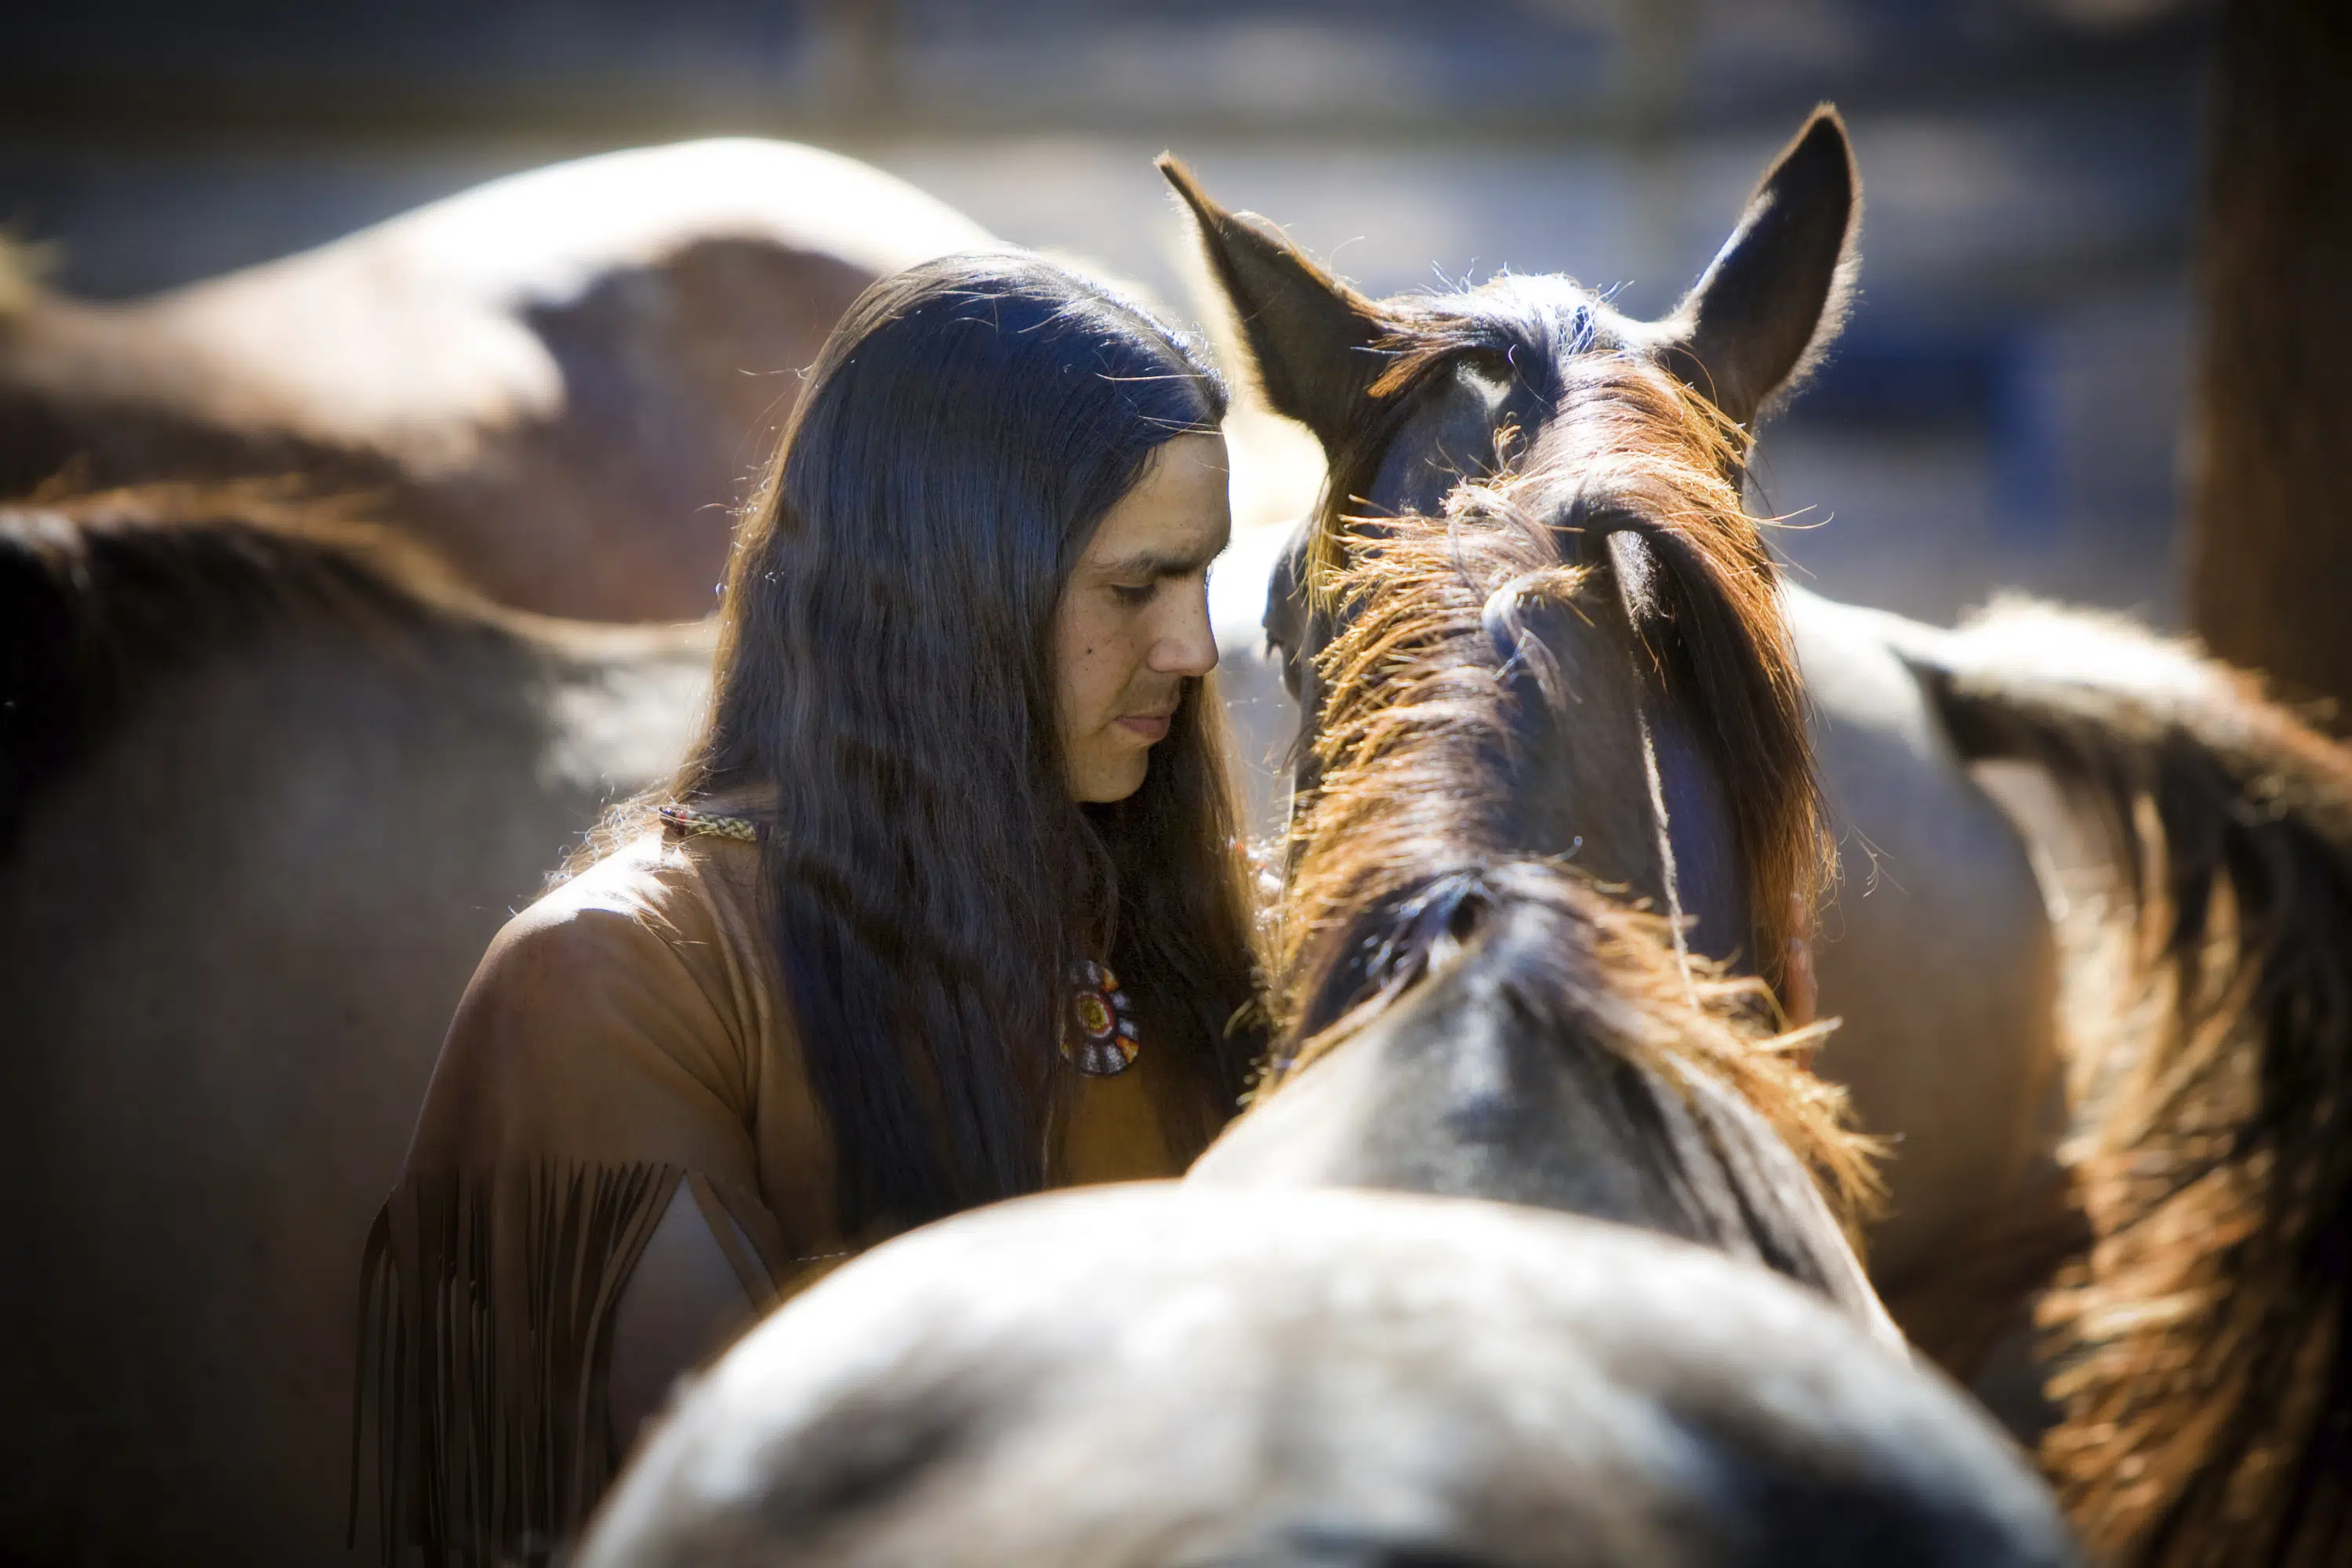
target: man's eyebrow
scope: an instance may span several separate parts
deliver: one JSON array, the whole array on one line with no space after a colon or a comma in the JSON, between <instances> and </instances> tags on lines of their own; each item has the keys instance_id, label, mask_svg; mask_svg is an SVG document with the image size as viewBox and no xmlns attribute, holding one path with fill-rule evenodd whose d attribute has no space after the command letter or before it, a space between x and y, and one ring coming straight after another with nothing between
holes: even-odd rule
<instances>
[{"instance_id":1,"label":"man's eyebrow","mask_svg":"<svg viewBox=\"0 0 2352 1568\"><path fill-rule=\"evenodd\" d=\"M1187 575L1204 567L1222 552L1228 541L1220 540L1214 548L1190 553L1174 553L1155 550L1146 550L1097 563L1098 570L1108 574L1124 576L1173 577Z\"/></svg>"}]
</instances>

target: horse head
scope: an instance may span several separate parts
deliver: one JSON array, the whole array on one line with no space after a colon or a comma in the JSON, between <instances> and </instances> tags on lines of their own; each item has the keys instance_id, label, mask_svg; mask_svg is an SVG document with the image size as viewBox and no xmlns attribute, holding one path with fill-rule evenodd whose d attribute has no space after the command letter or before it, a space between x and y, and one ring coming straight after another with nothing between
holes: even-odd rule
<instances>
[{"instance_id":1,"label":"horse head","mask_svg":"<svg viewBox=\"0 0 2352 1568\"><path fill-rule=\"evenodd\" d=\"M1371 301L1332 277L1271 229L1219 207L1179 164L1162 166L1194 214L1205 252L1268 403L1317 435L1331 465L1326 494L1273 573L1264 626L1311 737L1326 707L1326 655L1351 611L1333 587L1351 558L1377 549L1392 518L1441 512L1461 486L1517 481L1515 501L1559 539L1561 563L1595 569L1574 605L1489 606L1528 647L1544 646L1576 717L1528 779L1545 781L1526 816L1524 847L1563 856L1682 918L1696 947L1778 980L1782 956L1827 859L1793 655L1780 613L1774 569L1738 494L1752 423L1818 353L1842 317L1858 215L1858 184L1843 124L1826 107L1814 114L1759 185L1731 238L1673 314L1637 322L1568 279L1507 275L1463 294ZM1312 801L1320 770L1313 747L1297 749L1297 799Z\"/></svg>"},{"instance_id":2,"label":"horse head","mask_svg":"<svg viewBox=\"0 0 2352 1568\"><path fill-rule=\"evenodd\" d=\"M1770 983L1829 856L1800 681L1773 563L1738 496L1750 419L1801 363L1832 306L1853 208L1843 132L1824 112L1783 156L1707 278L1665 322L1632 322L1566 279L1508 277L1447 298L1367 302L1275 237L1223 213L1176 168L1271 402L1317 432L1332 461L1326 498L1276 573L1266 623L1307 714L1273 980L1276 1047L1259 1103L1195 1168L1203 1182L1381 1185L1566 1208L1697 1239L1812 1283L1882 1330L1885 1321L1841 1230L1873 1190L1867 1153L1842 1125L1843 1099L1765 1037Z\"/></svg>"}]
</instances>

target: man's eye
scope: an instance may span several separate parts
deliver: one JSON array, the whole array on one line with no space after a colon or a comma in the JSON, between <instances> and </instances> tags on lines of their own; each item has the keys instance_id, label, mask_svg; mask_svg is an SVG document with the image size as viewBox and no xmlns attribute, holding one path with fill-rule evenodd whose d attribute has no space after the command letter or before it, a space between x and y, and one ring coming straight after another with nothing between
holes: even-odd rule
<instances>
[{"instance_id":1,"label":"man's eye","mask_svg":"<svg viewBox=\"0 0 2352 1568\"><path fill-rule=\"evenodd\" d=\"M1120 584L1112 584L1112 592L1121 605L1130 607L1139 607L1149 603L1157 592L1158 583L1153 583L1134 586Z\"/></svg>"}]
</instances>

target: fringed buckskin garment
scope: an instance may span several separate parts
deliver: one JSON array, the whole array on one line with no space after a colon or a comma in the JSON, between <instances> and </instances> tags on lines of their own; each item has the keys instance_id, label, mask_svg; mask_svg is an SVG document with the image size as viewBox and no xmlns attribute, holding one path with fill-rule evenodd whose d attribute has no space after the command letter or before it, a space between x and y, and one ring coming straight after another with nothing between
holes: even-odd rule
<instances>
[{"instance_id":1,"label":"fringed buckskin garment","mask_svg":"<svg viewBox=\"0 0 2352 1568\"><path fill-rule=\"evenodd\" d=\"M461 1002L433 1077L403 1174L371 1233L364 1260L360 1393L354 1410L354 1529L367 1410L375 1415L375 1493L387 1563L421 1544L433 1563L541 1562L586 1520L629 1440L614 1430L605 1394L616 1307L633 1268L678 1189L688 1192L756 1306L772 1307L879 1237L845 1237L835 1216L832 1148L790 1017L774 993L752 843L672 827L644 836L562 885L508 924L490 947ZM1193 1151L1171 1149L1160 1102L1195 1092L1150 1042L1118 1076L1076 1078L1049 1154L1051 1185L1175 1176Z\"/></svg>"}]
</instances>

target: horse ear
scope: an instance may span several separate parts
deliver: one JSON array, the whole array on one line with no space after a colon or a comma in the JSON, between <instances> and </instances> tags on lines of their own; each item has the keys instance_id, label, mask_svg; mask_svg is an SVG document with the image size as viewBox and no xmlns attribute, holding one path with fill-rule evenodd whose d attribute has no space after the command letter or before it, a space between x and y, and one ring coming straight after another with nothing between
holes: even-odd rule
<instances>
[{"instance_id":1,"label":"horse ear","mask_svg":"<svg viewBox=\"0 0 2352 1568\"><path fill-rule=\"evenodd\" d=\"M1736 421L1747 424L1776 392L1792 384L1811 364L1842 325L1856 266L1854 243L1859 226L1860 186L1847 134L1833 107L1820 106L1759 184L1732 236L1667 322L1670 358L1676 372Z\"/></svg>"},{"instance_id":2,"label":"horse ear","mask_svg":"<svg viewBox=\"0 0 2352 1568\"><path fill-rule=\"evenodd\" d=\"M1155 163L1192 212L1204 257L1231 310L1239 338L1269 407L1307 426L1330 452L1361 422L1370 386L1384 366L1375 349L1386 331L1372 303L1323 269L1255 215L1234 215L1210 198L1183 163L1164 152Z\"/></svg>"}]
</instances>

